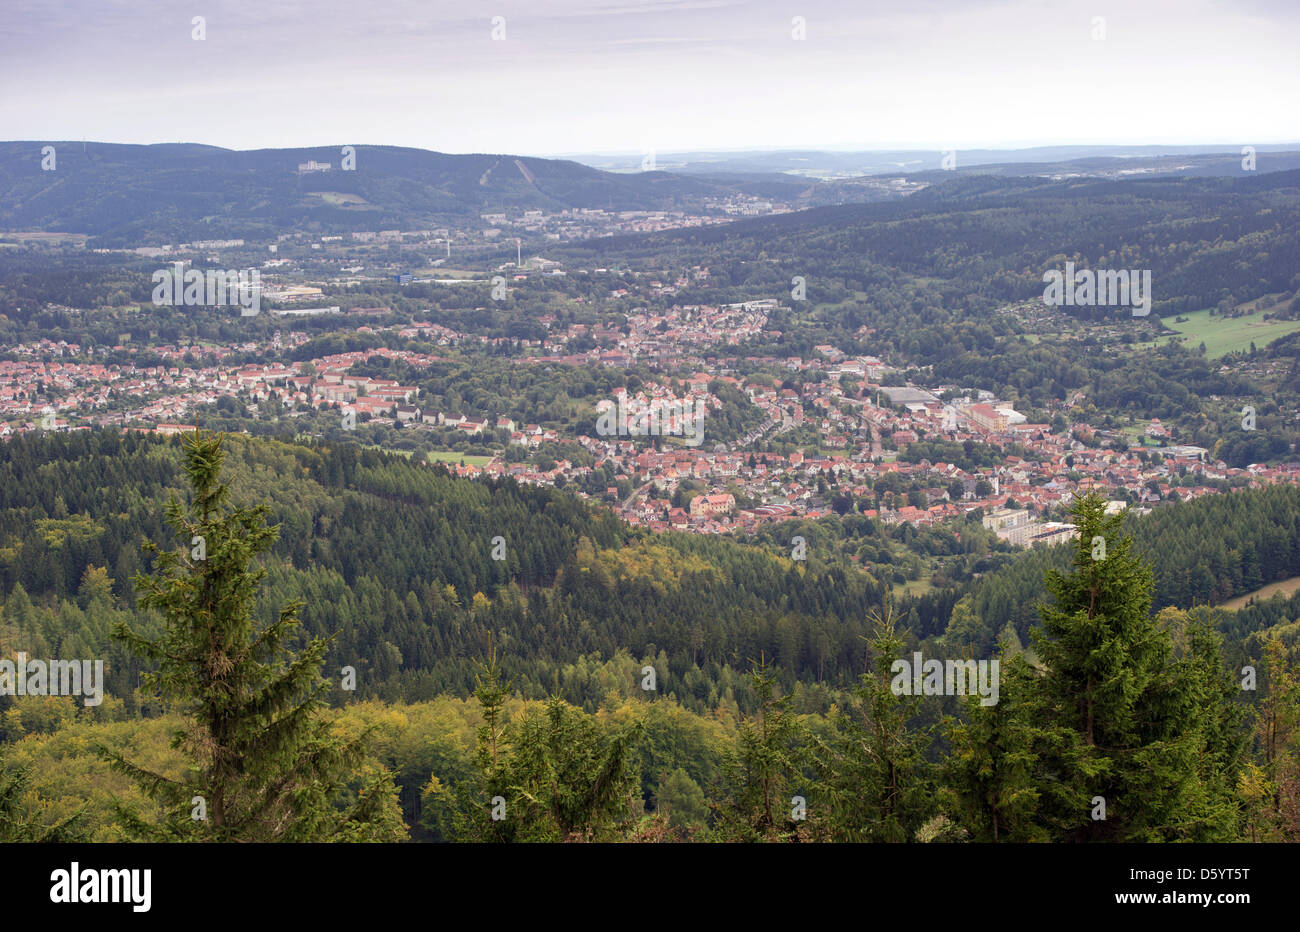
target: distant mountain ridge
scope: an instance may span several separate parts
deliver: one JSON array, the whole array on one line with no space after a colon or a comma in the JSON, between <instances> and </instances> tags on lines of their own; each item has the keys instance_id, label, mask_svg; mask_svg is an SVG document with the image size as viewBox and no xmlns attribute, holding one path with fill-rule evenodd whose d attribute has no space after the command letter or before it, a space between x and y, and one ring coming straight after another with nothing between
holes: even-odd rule
<instances>
[{"instance_id":1,"label":"distant mountain ridge","mask_svg":"<svg viewBox=\"0 0 1300 932\"><path fill-rule=\"evenodd\" d=\"M946 283L952 303L977 295L993 305L1042 297L1044 269L1062 267L1067 258L1089 266L1149 269L1158 283L1155 313L1196 311L1234 295L1237 300L1295 290L1296 256L1300 254L1300 169L1288 171L1240 173L1235 177L1144 176L1117 180L1101 177L1056 179L987 171L922 173L908 178L931 184L906 198L886 203L843 205L740 220L734 223L601 238L556 247L555 258L577 265L623 263L650 268L668 258L694 264L706 256L719 269L729 262L767 267L765 274L783 287L793 275L804 275L808 282L844 280L884 284L897 274ZM1071 309L1076 315L1107 314L1105 307ZM769 257L765 263L751 263L761 253Z\"/></svg>"},{"instance_id":2,"label":"distant mountain ridge","mask_svg":"<svg viewBox=\"0 0 1300 932\"><path fill-rule=\"evenodd\" d=\"M796 175L838 177L911 173L941 169L944 152L937 149L914 149L847 151L808 149L804 150L696 151L657 153L657 164L667 171L691 175L713 175L723 173L792 173ZM1044 146L1015 149L955 149L956 170L993 167L1014 168L1020 173L1040 172L1088 159L1095 165L1128 162L1132 168L1156 167L1190 159L1196 168L1240 163L1242 146L1205 145L1073 146ZM1260 171L1285 170L1300 167L1300 143L1255 145ZM566 157L601 170L617 172L634 171L642 157L632 154L573 154Z\"/></svg>"},{"instance_id":3,"label":"distant mountain ridge","mask_svg":"<svg viewBox=\"0 0 1300 932\"><path fill-rule=\"evenodd\" d=\"M705 199L742 194L809 204L877 197L870 189L828 191L820 200L814 195L815 182L782 175L714 179L652 171L630 174L609 173L570 161L495 154L454 155L393 146L355 146L355 170L342 171L343 146L238 151L197 144L126 145L99 142L0 142L0 229L76 233L99 238L101 246L233 237L249 238L291 230L333 231L425 228L479 221L480 213L527 209L675 210L701 208ZM42 153L45 146L54 146L54 170L42 170ZM299 165L310 162L330 164L329 171L299 171Z\"/></svg>"},{"instance_id":4,"label":"distant mountain ridge","mask_svg":"<svg viewBox=\"0 0 1300 932\"><path fill-rule=\"evenodd\" d=\"M955 172L941 170L935 153L806 153L806 157L832 156L831 169L863 171L859 176L819 179L790 173L790 166L805 156L791 152L739 154L736 158L678 165L665 158L656 163L677 171L608 171L575 161L499 154L450 154L393 146L354 146L355 170L343 171L344 145L240 151L189 143L136 145L83 142L0 141L0 230L82 234L101 247L233 238L260 239L287 232L344 233L348 231L484 227L483 214L537 210L591 209L704 212L708 203L743 196L782 203L799 209L896 201L915 186L893 186L890 178L929 185L971 175L1037 178L1192 176L1247 176L1300 168L1300 152L1260 146L1257 172L1242 171L1240 155L1227 153L1173 154L1134 148L1131 159L1099 156L1089 147L957 152ZM996 155L1018 161L980 165L979 159ZM306 163L328 164L328 171L299 170ZM46 152L53 146L53 170L45 170ZM924 164L912 164L919 155L936 156ZM858 165L863 154L877 161Z\"/></svg>"}]
</instances>

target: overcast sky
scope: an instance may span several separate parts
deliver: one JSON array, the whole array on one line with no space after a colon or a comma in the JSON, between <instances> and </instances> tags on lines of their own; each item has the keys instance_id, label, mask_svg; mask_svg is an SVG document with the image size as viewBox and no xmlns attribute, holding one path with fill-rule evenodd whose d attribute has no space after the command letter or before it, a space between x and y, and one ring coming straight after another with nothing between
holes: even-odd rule
<instances>
[{"instance_id":1,"label":"overcast sky","mask_svg":"<svg viewBox=\"0 0 1300 932\"><path fill-rule=\"evenodd\" d=\"M403 145L448 152L568 153L760 148L970 148L1072 143L1194 143L1257 144L1300 141L1300 0L591 0L182 0L4 0L0 13L0 136L7 139L206 143L235 149L350 144ZM206 40L192 39L192 18L206 17ZM505 39L493 40L492 16L505 17ZM792 39L794 17L803 17L807 39ZM1103 39L1092 38L1098 16L1105 18Z\"/></svg>"}]
</instances>

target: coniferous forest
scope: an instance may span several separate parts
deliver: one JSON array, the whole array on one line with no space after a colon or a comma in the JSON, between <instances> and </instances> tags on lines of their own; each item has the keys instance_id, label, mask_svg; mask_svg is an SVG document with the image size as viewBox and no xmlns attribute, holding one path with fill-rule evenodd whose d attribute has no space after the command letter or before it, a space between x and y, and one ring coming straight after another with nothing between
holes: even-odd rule
<instances>
[{"instance_id":1,"label":"coniferous forest","mask_svg":"<svg viewBox=\"0 0 1300 932\"><path fill-rule=\"evenodd\" d=\"M1141 517L1109 513L1095 494L1074 501L1077 542L1031 550L968 582L946 602L890 595L882 566L848 560L836 534L809 532L811 559L790 561L779 531L752 540L645 534L562 491L450 477L444 469L353 446L302 445L204 432L171 440L108 431L16 439L0 447L1 654L106 658L101 703L74 696L0 696L5 840L738 841L1019 842L1300 841L1300 680L1297 675L1300 599L1277 598L1227 612L1217 602L1300 573L1299 492L1287 486L1215 496ZM939 695L894 666L919 654L950 668L979 658L1000 664L997 694ZM887 547L888 529L874 526L857 535Z\"/></svg>"}]
</instances>

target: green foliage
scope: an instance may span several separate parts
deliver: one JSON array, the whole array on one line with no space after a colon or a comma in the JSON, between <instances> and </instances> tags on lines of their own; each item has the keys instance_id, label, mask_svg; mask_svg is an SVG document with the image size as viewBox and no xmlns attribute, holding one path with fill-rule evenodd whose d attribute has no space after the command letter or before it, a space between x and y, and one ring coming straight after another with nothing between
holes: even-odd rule
<instances>
[{"instance_id":1,"label":"green foliage","mask_svg":"<svg viewBox=\"0 0 1300 932\"><path fill-rule=\"evenodd\" d=\"M1171 606L1188 609L1194 605L1217 604L1270 583L1300 575L1300 486L1273 485L1258 489L1245 489L1230 494L1205 496L1177 506L1155 508L1149 515L1126 517L1124 527L1132 536L1134 551L1148 563L1153 574L1151 604L1156 610ZM1010 622L1023 642L1039 619L1035 606L1045 573L1065 569L1076 549L1069 544L1050 548L1035 548L984 577L971 587L972 610L979 624L962 626L962 636L983 652L992 648L998 633ZM1218 620L1223 630L1240 633L1277 622L1284 612L1263 606L1243 617L1255 618L1244 629L1228 615Z\"/></svg>"},{"instance_id":2,"label":"green foliage","mask_svg":"<svg viewBox=\"0 0 1300 932\"><path fill-rule=\"evenodd\" d=\"M474 774L449 788L435 776L424 792L438 823L447 825L453 841L597 841L617 837L633 814L633 788L637 782L630 750L641 729L636 721L607 738L594 718L553 695L542 707L532 706L507 724L503 709L510 687L503 683L494 653L489 652L475 690L484 723L478 730Z\"/></svg>"},{"instance_id":3,"label":"green foliage","mask_svg":"<svg viewBox=\"0 0 1300 932\"><path fill-rule=\"evenodd\" d=\"M1300 683L1295 656L1299 651L1289 649L1278 635L1271 635L1263 643L1263 677L1267 690L1261 702L1253 736L1259 757L1249 762L1238 778L1237 793L1245 808L1250 841L1300 841Z\"/></svg>"},{"instance_id":4,"label":"green foliage","mask_svg":"<svg viewBox=\"0 0 1300 932\"><path fill-rule=\"evenodd\" d=\"M914 840L922 825L934 814L930 767L925 757L932 738L930 727L911 727L909 723L918 710L920 697L896 695L891 684L891 665L899 659L905 643L897 631L892 606L887 600L882 610L872 613L873 631L870 646L874 669L863 674L850 706L831 715L832 735L819 745L818 770L826 797L826 827L836 841L901 843Z\"/></svg>"},{"instance_id":5,"label":"green foliage","mask_svg":"<svg viewBox=\"0 0 1300 932\"><path fill-rule=\"evenodd\" d=\"M655 800L656 810L667 815L672 828L696 830L706 824L709 812L704 792L685 770L678 768L667 775L660 781Z\"/></svg>"},{"instance_id":6,"label":"green foliage","mask_svg":"<svg viewBox=\"0 0 1300 932\"><path fill-rule=\"evenodd\" d=\"M350 664L358 669L358 695L421 700L445 691L467 696L473 689L473 657L482 655L492 632L504 671L529 699L543 698L555 673L587 656L665 654L674 674L692 685L678 699L699 712L730 690L740 703L752 702L735 659L766 651L780 662L783 687L820 678L848 686L863 657L861 617L881 592L877 581L851 567L824 565L810 572L792 572L789 561L733 540L672 533L651 538L564 492L514 482L461 480L399 457L344 444L314 447L231 436L225 445L231 484L269 506L268 516L282 529L271 545L253 611L257 623L273 625L281 605L301 601L300 625L289 641L301 650L310 638L333 638L324 660L327 670ZM128 696L136 686L139 663L107 639L114 612L135 608L131 580L140 569L140 542L169 532L161 520L168 497L184 488L175 453L179 442L109 432L17 438L0 446L0 586L36 594L40 604L22 612L24 635L104 632L87 647L119 653L108 666L111 694ZM96 513L107 529L97 539L51 549L32 525L32 518L52 514L59 494L72 514ZM104 567L115 597L111 605L81 586L88 566ZM595 684L565 695L590 712L605 698ZM81 609L56 609L49 625L45 603L83 598L94 625L80 620ZM506 537L506 560L492 560L493 537ZM583 537L599 559L583 561L577 551Z\"/></svg>"},{"instance_id":7,"label":"green foliage","mask_svg":"<svg viewBox=\"0 0 1300 932\"><path fill-rule=\"evenodd\" d=\"M61 843L86 841L85 812L83 807L67 817L51 823L45 821L45 812L34 811L27 798L30 790L31 773L30 768L10 765L4 755L0 755L0 844L17 843Z\"/></svg>"},{"instance_id":8,"label":"green foliage","mask_svg":"<svg viewBox=\"0 0 1300 932\"><path fill-rule=\"evenodd\" d=\"M802 769L807 755L804 725L789 710L790 696L778 696L776 679L765 657L760 656L751 674L752 687L760 703L754 717L741 723L736 744L724 759L723 772L724 798L715 808L717 818L716 837L726 841L786 841L799 839L800 827L793 813L793 791L800 787Z\"/></svg>"},{"instance_id":9,"label":"green foliage","mask_svg":"<svg viewBox=\"0 0 1300 932\"><path fill-rule=\"evenodd\" d=\"M1046 585L1055 602L1042 607L1043 629L1033 631L1034 646L1047 671L1041 681L1042 723L1053 730L1043 736L1049 748L1043 757L1065 794L1041 814L1055 835L1081 840L1225 840L1235 836L1235 808L1220 774L1235 763L1224 707L1231 694L1225 691L1216 641L1198 635L1189 657L1175 662L1172 638L1150 618L1152 573L1132 552L1132 539L1120 536L1121 517L1105 515L1105 499L1094 493L1077 500L1070 511L1080 531L1070 575L1049 571ZM1104 798L1107 818L1095 819L1082 799ZM1206 766L1201 758L1206 753L1221 760ZM1104 538L1104 552L1093 542Z\"/></svg>"},{"instance_id":10,"label":"green foliage","mask_svg":"<svg viewBox=\"0 0 1300 932\"><path fill-rule=\"evenodd\" d=\"M7 798L23 839L74 816L92 838L219 838L212 817L220 779L227 837L403 838L402 818L419 840L750 840L987 841L1296 839L1300 794L1293 659L1300 637L1300 596L1252 605L1233 615L1171 607L1168 591L1205 554L1217 573L1221 540L1261 575L1286 572L1295 524L1295 491L1277 487L1200 500L1133 521L1109 516L1095 495L1075 503L1079 543L1015 556L998 552L976 521L954 529L881 528L862 515L765 527L754 542L632 532L557 491L461 480L375 451L236 440L187 454L192 504L159 503L177 484L173 443L108 435L14 440L0 447L0 469L30 481L0 484L0 568L10 587L0 607L0 653L108 657L109 694L101 708L83 708L62 697L0 697L0 740L26 784ZM949 658L964 648L991 653L1002 643L1002 694L996 706L892 693L888 668L907 649ZM976 567L1014 558L1011 567L870 617L885 590L847 558L866 549L877 567L917 551ZM139 612L118 575L153 510L164 512L182 544L141 577ZM364 698L323 716L320 667L356 664ZM70 521L93 512L99 531L49 542L34 520ZM269 506L229 507L217 476L228 448L230 483ZM498 567L478 543L504 527L515 564ZM1262 669L1260 697L1241 691L1235 672L1248 662ZM791 533L808 538L810 559L797 566L786 556ZM1040 611L1041 631L1018 620L1041 597L1045 577L1051 601ZM650 699L637 685L643 664L655 666L660 688ZM210 822L191 820L192 795L205 796ZM256 815L262 805L284 822L278 834ZM237 773L215 766L234 755L252 762ZM1107 799L1107 820L1090 819L1093 797ZM748 677L731 664L753 655L762 659ZM193 537L205 537L206 559L193 559ZM128 654L108 633L127 632ZM149 691L135 689L142 663Z\"/></svg>"},{"instance_id":11,"label":"green foliage","mask_svg":"<svg viewBox=\"0 0 1300 932\"><path fill-rule=\"evenodd\" d=\"M265 526L266 505L249 508L228 505L229 487L218 480L224 458L223 437L195 435L186 442L185 468L193 493L187 510L174 497L167 506L167 521L183 542L180 552L147 548L158 555L157 572L138 576L142 607L159 611L165 621L161 637L148 637L119 622L113 633L135 653L158 665L145 678L146 685L177 704L187 723L172 739L192 764L179 780L139 766L105 747L102 751L120 771L134 778L167 814L163 826L155 826L124 807L120 814L128 830L153 839L243 841L392 840L404 834L387 774L377 774L356 791L356 801L340 811L333 803L352 779L362 754L358 743L339 741L320 712L321 696L329 687L319 675L327 644L317 638L295 657L283 649L297 622L297 604L286 606L275 623L256 631L251 608L264 571L248 568L255 558L269 550L279 528Z\"/></svg>"},{"instance_id":12,"label":"green foliage","mask_svg":"<svg viewBox=\"0 0 1300 932\"><path fill-rule=\"evenodd\" d=\"M1049 833L1033 820L1042 794L1036 743L1041 740L1041 726L1031 713L1032 704L1026 694L1035 687L1032 681L1036 674L1021 655L1001 664L1000 702L984 707L976 696L968 700L964 724L951 717L946 723L951 752L941 766L942 801L974 842L1033 842L1050 840Z\"/></svg>"}]
</instances>

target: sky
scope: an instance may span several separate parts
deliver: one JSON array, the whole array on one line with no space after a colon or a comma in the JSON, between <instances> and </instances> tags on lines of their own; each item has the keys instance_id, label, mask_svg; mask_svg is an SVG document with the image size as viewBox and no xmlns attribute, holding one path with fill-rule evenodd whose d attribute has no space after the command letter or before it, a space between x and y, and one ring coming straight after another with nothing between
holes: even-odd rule
<instances>
[{"instance_id":1,"label":"sky","mask_svg":"<svg viewBox=\"0 0 1300 932\"><path fill-rule=\"evenodd\" d=\"M1300 0L554 0L310 0L5 0L0 10L0 139L139 143L194 142L239 149L337 145L401 145L453 153L486 152L545 156L582 153L800 148L857 149L1012 147L1065 144L1262 144L1300 141L1300 54ZM203 16L204 39L195 39L195 16Z\"/></svg>"}]
</instances>

